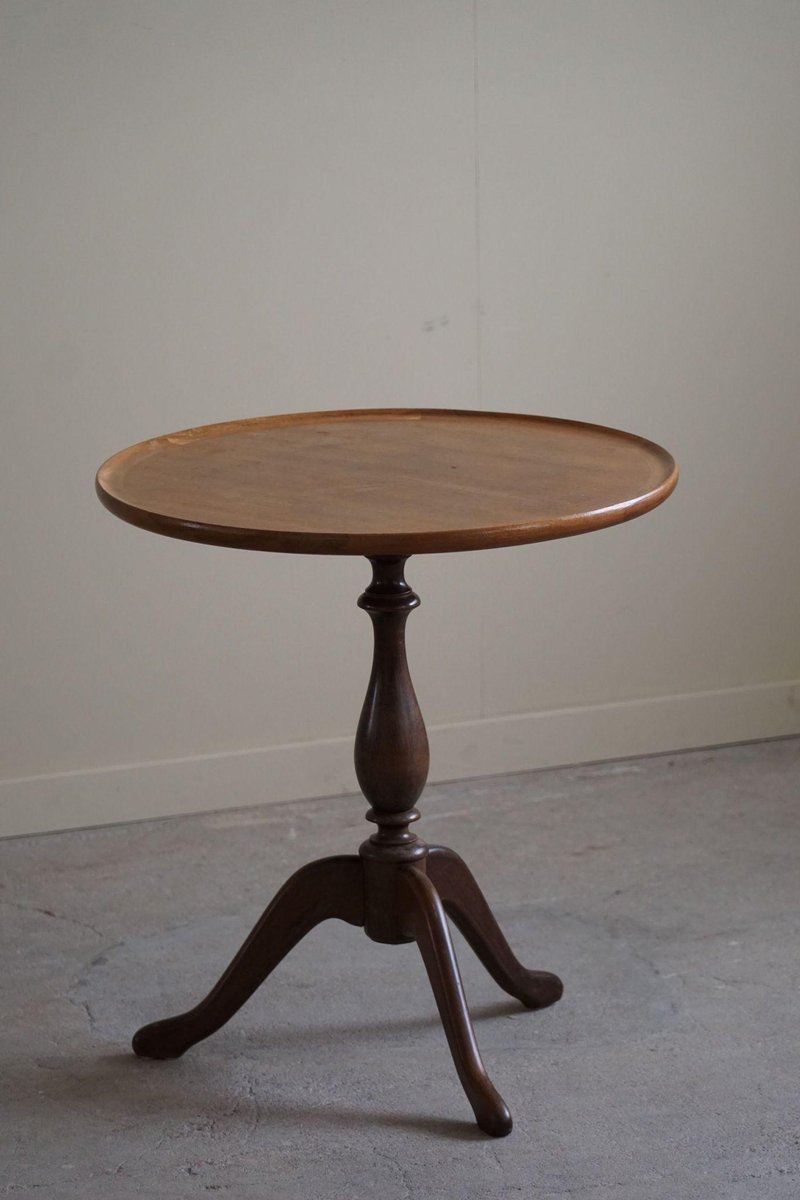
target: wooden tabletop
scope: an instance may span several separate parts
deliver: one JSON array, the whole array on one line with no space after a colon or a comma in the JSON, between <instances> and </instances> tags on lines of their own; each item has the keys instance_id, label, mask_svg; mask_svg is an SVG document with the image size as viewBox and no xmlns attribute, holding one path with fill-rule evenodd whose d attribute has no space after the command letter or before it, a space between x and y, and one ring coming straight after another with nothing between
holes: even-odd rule
<instances>
[{"instance_id":1,"label":"wooden tabletop","mask_svg":"<svg viewBox=\"0 0 800 1200\"><path fill-rule=\"evenodd\" d=\"M377 556L476 549L533 542L587 532L636 517L667 499L678 479L674 460L663 448L640 437L606 427L548 417L477 411L426 409L367 409L281 415L205 426L155 438L117 453L100 467L95 486L106 508L130 523L161 534L199 542L257 550Z\"/></svg>"}]
</instances>

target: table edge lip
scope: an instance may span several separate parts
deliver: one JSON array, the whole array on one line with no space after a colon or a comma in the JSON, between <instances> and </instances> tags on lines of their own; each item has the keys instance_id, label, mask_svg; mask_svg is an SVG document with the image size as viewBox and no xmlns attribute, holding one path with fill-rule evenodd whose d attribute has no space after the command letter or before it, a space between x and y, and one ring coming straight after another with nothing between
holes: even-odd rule
<instances>
[{"instance_id":1,"label":"table edge lip","mask_svg":"<svg viewBox=\"0 0 800 1200\"><path fill-rule=\"evenodd\" d=\"M114 515L132 525L165 536L205 544L272 552L378 556L498 548L561 538L609 527L645 514L667 499L678 483L679 471L671 454L659 444L638 434L596 423L546 415L475 409L385 407L381 408L316 410L241 419L197 426L137 442L113 454L102 463L95 476L95 491L102 504ZM224 430L314 423L314 420L378 419L382 417L420 419L428 416L533 421L562 425L609 434L650 450L664 463L665 475L663 482L643 495L605 507L563 517L504 525L382 534L327 531L266 530L199 522L138 507L106 489L102 478L113 466L155 444L218 435Z\"/></svg>"}]
</instances>

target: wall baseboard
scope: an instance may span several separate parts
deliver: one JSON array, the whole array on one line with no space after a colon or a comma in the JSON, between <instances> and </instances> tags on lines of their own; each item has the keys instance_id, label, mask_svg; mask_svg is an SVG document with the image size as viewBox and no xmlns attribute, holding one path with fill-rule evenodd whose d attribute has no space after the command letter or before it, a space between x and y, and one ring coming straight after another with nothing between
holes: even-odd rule
<instances>
[{"instance_id":1,"label":"wall baseboard","mask_svg":"<svg viewBox=\"0 0 800 1200\"><path fill-rule=\"evenodd\" d=\"M800 733L800 679L726 689L480 719L430 727L431 781L442 781L679 750ZM352 764L352 737L344 737L170 760L98 768L0 781L0 837L28 834L354 792L358 790Z\"/></svg>"}]
</instances>

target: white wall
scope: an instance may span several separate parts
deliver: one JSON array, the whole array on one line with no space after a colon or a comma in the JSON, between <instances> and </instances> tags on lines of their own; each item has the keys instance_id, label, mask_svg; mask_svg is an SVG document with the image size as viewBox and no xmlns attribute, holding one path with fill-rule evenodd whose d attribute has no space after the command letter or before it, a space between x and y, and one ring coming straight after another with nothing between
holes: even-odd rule
<instances>
[{"instance_id":1,"label":"white wall","mask_svg":"<svg viewBox=\"0 0 800 1200\"><path fill-rule=\"evenodd\" d=\"M800 397L800 6L769 0L478 0L83 0L2 0L0 86L2 97L3 619L1 832L11 833L354 789L350 744L368 673L371 629L353 602L370 575L364 561L245 554L160 539L113 520L93 498L93 472L106 455L140 438L208 421L308 408L395 404L478 407L550 413L627 427L669 446L683 469L678 492L661 510L615 530L535 547L411 560L408 576L424 600L408 627L412 668L432 734L434 779L800 731L800 651L797 634Z\"/></svg>"}]
</instances>

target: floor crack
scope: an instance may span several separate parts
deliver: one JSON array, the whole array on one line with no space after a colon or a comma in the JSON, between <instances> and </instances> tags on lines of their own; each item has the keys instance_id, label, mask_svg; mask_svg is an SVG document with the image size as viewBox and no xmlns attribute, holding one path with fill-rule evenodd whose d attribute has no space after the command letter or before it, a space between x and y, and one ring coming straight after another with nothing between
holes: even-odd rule
<instances>
[{"instance_id":1,"label":"floor crack","mask_svg":"<svg viewBox=\"0 0 800 1200\"><path fill-rule=\"evenodd\" d=\"M88 1020L90 1032L93 1032L97 1024L95 1016L90 1006L89 1002L85 999L68 996L69 1002L75 1007L83 1010Z\"/></svg>"},{"instance_id":2,"label":"floor crack","mask_svg":"<svg viewBox=\"0 0 800 1200\"><path fill-rule=\"evenodd\" d=\"M90 923L71 917L48 908L23 904L0 897L0 903L21 912L43 915L49 918L64 922L89 931L101 938L105 936L103 932Z\"/></svg>"}]
</instances>

